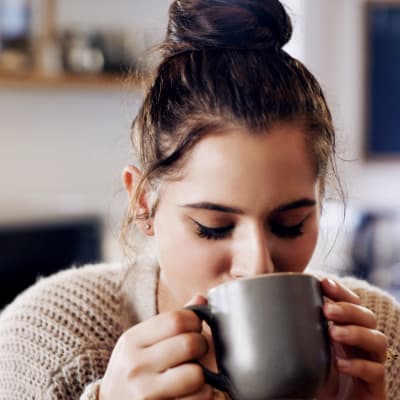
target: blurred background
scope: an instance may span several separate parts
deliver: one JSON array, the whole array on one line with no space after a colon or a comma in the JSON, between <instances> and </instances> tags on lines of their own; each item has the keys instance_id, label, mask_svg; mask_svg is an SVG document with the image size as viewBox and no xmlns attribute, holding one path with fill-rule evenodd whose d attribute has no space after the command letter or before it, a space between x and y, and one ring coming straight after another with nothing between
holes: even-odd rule
<instances>
[{"instance_id":1,"label":"blurred background","mask_svg":"<svg viewBox=\"0 0 400 400\"><path fill-rule=\"evenodd\" d=\"M152 64L146 53L163 38L167 20L168 0L0 0L0 308L36 279L68 266L101 261L117 261L123 258L117 235L127 201L119 178L124 165L134 161L129 144L129 128L138 108L142 94L140 75L144 77ZM400 1L330 0L285 0L294 22L294 35L286 50L305 63L322 84L333 114L338 136L338 168L347 197L345 220L343 205L333 191L324 207L320 240L310 268L326 268L341 274L349 273L366 279L400 297L400 131Z\"/></svg>"}]
</instances>

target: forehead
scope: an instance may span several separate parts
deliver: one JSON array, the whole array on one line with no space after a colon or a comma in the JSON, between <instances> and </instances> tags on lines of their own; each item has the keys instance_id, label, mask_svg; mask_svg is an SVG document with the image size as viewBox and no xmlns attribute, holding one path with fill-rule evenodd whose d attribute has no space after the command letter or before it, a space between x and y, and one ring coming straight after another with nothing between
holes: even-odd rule
<instances>
[{"instance_id":1,"label":"forehead","mask_svg":"<svg viewBox=\"0 0 400 400\"><path fill-rule=\"evenodd\" d=\"M317 180L314 167L307 148L303 129L295 125L286 124L273 127L268 132L254 134L240 128L232 128L222 132L208 134L195 145L186 161L181 179L176 182L176 188L181 194L185 201L198 201L200 197L207 196L208 200L226 203L230 198L236 202L247 201L250 197L254 200L261 198L265 201L274 202L283 197L286 201L301 196L309 196L314 194L315 185Z\"/></svg>"}]
</instances>

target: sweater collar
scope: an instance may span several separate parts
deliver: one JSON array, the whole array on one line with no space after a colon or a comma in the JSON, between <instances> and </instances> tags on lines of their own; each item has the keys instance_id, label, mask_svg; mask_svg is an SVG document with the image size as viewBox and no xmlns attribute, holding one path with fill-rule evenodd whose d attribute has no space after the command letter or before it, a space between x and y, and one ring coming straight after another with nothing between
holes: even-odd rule
<instances>
[{"instance_id":1,"label":"sweater collar","mask_svg":"<svg viewBox=\"0 0 400 400\"><path fill-rule=\"evenodd\" d=\"M127 262L125 274L121 288L123 303L122 310L124 314L123 318L128 328L134 324L141 322L157 314L157 292L159 273L159 268L156 262L138 256L135 262Z\"/></svg>"}]
</instances>

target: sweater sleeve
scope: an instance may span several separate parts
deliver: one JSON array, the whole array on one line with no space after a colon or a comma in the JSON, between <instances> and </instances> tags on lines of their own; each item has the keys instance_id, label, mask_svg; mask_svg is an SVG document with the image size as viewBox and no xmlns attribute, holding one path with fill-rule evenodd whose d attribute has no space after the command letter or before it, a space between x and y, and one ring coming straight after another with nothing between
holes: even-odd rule
<instances>
[{"instance_id":1,"label":"sweater sleeve","mask_svg":"<svg viewBox=\"0 0 400 400\"><path fill-rule=\"evenodd\" d=\"M98 265L65 271L40 281L21 295L0 314L0 400L95 400L99 380L103 375L113 348L122 332L121 319L121 302L119 296L120 283L119 277Z\"/></svg>"},{"instance_id":2,"label":"sweater sleeve","mask_svg":"<svg viewBox=\"0 0 400 400\"><path fill-rule=\"evenodd\" d=\"M388 356L385 363L387 391L387 400L396 400L400 399L400 306L396 299L384 291L364 281L350 277L339 278L334 276L328 276L337 280L350 289L359 295L362 305L368 308L375 313L377 320L377 329L384 333L388 341Z\"/></svg>"},{"instance_id":3,"label":"sweater sleeve","mask_svg":"<svg viewBox=\"0 0 400 400\"><path fill-rule=\"evenodd\" d=\"M346 278L344 283L355 291L360 297L362 304L374 312L377 318L377 328L386 335L388 342L388 346L387 359L385 363L386 372L388 400L398 400L400 397L400 305L394 298L383 291L364 282L355 280L351 278Z\"/></svg>"},{"instance_id":4,"label":"sweater sleeve","mask_svg":"<svg viewBox=\"0 0 400 400\"><path fill-rule=\"evenodd\" d=\"M43 396L43 400L68 399L91 400L97 400L99 386L100 382L106 368L110 353L107 349L95 349L89 350L76 357L67 364L62 366L59 371L52 376L49 382L48 388Z\"/></svg>"}]
</instances>

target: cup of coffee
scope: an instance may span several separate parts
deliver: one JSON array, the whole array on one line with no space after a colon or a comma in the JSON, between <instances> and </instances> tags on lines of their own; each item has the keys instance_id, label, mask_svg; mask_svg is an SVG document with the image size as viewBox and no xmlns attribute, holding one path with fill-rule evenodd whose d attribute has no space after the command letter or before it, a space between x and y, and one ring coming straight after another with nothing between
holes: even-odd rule
<instances>
[{"instance_id":1,"label":"cup of coffee","mask_svg":"<svg viewBox=\"0 0 400 400\"><path fill-rule=\"evenodd\" d=\"M296 273L279 273L234 280L211 289L208 294L208 304L188 307L209 324L212 332L218 369L219 373L214 373L203 367L207 383L220 390L228 393L234 400L299 399L312 399L328 377L330 365L330 343L327 322L322 313L323 300L321 286L319 280L311 275Z\"/></svg>"}]
</instances>

